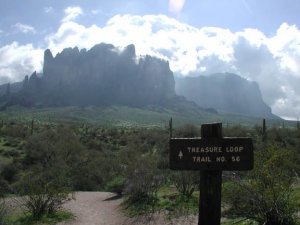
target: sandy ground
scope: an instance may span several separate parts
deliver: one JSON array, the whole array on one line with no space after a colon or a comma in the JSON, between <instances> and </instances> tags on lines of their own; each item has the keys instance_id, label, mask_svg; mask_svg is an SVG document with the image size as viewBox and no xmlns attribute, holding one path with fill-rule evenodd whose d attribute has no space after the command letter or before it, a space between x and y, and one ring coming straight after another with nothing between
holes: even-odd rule
<instances>
[{"instance_id":1,"label":"sandy ground","mask_svg":"<svg viewBox=\"0 0 300 225\"><path fill-rule=\"evenodd\" d=\"M76 192L75 195L75 199L65 204L64 208L70 211L75 215L75 219L70 221L60 223L57 225L121 225L127 219L121 214L119 206L122 200L113 198L115 194L104 192Z\"/></svg>"},{"instance_id":2,"label":"sandy ground","mask_svg":"<svg viewBox=\"0 0 300 225\"><path fill-rule=\"evenodd\" d=\"M197 224L197 216L186 217L182 217L179 219L169 220L167 215L159 214L154 214L146 216L142 216L133 218L128 218L122 213L120 205L123 200L115 197L115 194L106 192L76 192L75 195L75 200L70 201L64 205L64 208L70 211L74 214L75 218L69 221L61 222L56 225L193 225ZM5 203L16 211L15 207L21 202L20 198L11 199ZM300 211L297 216L300 218ZM223 217L223 223L225 221Z\"/></svg>"},{"instance_id":3,"label":"sandy ground","mask_svg":"<svg viewBox=\"0 0 300 225\"><path fill-rule=\"evenodd\" d=\"M184 225L197 224L195 217L191 218L185 218L178 221L172 221L164 219L163 220L164 216L158 215L143 216L134 218L134 219L126 217L121 211L120 205L122 201L122 199L115 198L114 194L106 192L76 192L75 195L75 199L65 204L64 208L72 212L76 217L72 220L56 224L59 225L180 225Z\"/></svg>"}]
</instances>

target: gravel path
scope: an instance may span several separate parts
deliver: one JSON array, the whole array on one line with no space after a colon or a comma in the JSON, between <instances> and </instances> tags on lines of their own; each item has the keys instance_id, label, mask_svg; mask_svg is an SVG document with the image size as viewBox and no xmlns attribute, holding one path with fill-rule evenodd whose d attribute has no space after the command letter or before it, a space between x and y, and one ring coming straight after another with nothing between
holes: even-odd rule
<instances>
[{"instance_id":1,"label":"gravel path","mask_svg":"<svg viewBox=\"0 0 300 225\"><path fill-rule=\"evenodd\" d=\"M127 219L121 214L119 206L122 200L113 198L115 194L104 192L78 192L74 195L76 199L69 202L65 205L66 209L71 211L75 215L75 219L70 221L60 223L57 225L121 225Z\"/></svg>"},{"instance_id":2,"label":"gravel path","mask_svg":"<svg viewBox=\"0 0 300 225\"><path fill-rule=\"evenodd\" d=\"M164 219L163 220L164 216L160 215L140 216L142 217L128 218L122 214L120 206L122 199L116 199L114 194L106 192L77 192L75 195L75 199L65 204L64 208L70 211L75 215L75 218L76 219L56 224L59 225L187 225L196 224L196 217L189 218L185 218L178 220L174 220L172 221Z\"/></svg>"}]
</instances>

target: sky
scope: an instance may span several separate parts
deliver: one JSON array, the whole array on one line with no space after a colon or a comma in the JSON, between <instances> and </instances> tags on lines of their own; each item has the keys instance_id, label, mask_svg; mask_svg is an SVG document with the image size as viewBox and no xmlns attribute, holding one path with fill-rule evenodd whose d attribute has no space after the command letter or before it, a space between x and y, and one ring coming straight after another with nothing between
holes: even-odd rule
<instances>
[{"instance_id":1,"label":"sky","mask_svg":"<svg viewBox=\"0 0 300 225\"><path fill-rule=\"evenodd\" d=\"M102 42L109 43L121 48L134 43L138 55L148 54L162 58L170 62L170 67L176 76L199 76L222 72L235 73L249 80L257 82L260 87L264 101L272 108L273 113L287 119L297 119L300 115L300 0L150 0L10 0L0 0L0 84L24 80L24 75L30 75L33 71L42 72L43 54L46 49L50 49L54 55L68 47L90 48L94 45Z\"/></svg>"}]
</instances>

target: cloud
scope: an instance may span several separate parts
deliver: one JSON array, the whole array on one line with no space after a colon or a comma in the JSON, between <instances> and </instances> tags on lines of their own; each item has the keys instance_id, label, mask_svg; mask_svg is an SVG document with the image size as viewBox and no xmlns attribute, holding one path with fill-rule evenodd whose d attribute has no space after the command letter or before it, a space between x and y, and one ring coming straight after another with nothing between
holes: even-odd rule
<instances>
[{"instance_id":1,"label":"cloud","mask_svg":"<svg viewBox=\"0 0 300 225\"><path fill-rule=\"evenodd\" d=\"M63 24L65 22L74 21L78 16L83 14L83 12L81 8L79 7L68 7L64 10L65 16L62 20Z\"/></svg>"},{"instance_id":2,"label":"cloud","mask_svg":"<svg viewBox=\"0 0 300 225\"><path fill-rule=\"evenodd\" d=\"M111 43L122 48L133 43L136 47L136 54L141 55L147 54L169 60L171 69L176 75L191 76L221 72L232 72L240 75L247 79L258 82L264 99L272 108L275 114L288 118L297 118L300 114L300 91L299 87L300 81L300 31L298 27L284 23L280 26L275 34L271 36L267 36L258 29L246 29L235 33L228 29L216 27L204 27L198 28L182 23L175 19L162 15L135 16L131 15L117 15L109 19L105 25L101 27L97 25L85 26L73 20L83 12L79 7L70 7L65 10L65 16L56 32L48 35L45 39L46 46L51 49L54 55L67 47L89 48L101 42ZM13 61L4 66L0 64L0 78L8 74L10 79L18 78L26 73L30 73L37 68L41 68L42 54L40 49L36 49L32 46L20 46L16 42L5 50L11 53ZM16 68L5 72L4 70L11 67ZM2 64L10 58L6 56ZM21 51L26 48L26 55ZM24 60L29 62L27 68ZM29 56L35 54L34 58ZM25 72L21 72L23 67Z\"/></svg>"},{"instance_id":3,"label":"cloud","mask_svg":"<svg viewBox=\"0 0 300 225\"><path fill-rule=\"evenodd\" d=\"M0 48L0 83L13 82L19 81L23 80L25 75L28 75L37 70L39 73L42 69L43 50L34 48L31 44L23 45L19 45L16 41L11 44L7 45Z\"/></svg>"},{"instance_id":4,"label":"cloud","mask_svg":"<svg viewBox=\"0 0 300 225\"><path fill-rule=\"evenodd\" d=\"M81 48L89 48L98 43L103 42L111 43L117 46L125 46L134 43L137 49L137 53L143 55L148 54L169 60L172 68L174 72L186 75L196 71L200 66L206 67L208 72L217 71L218 68L212 68L202 62L214 56L227 68L230 62L233 61L233 43L235 40L235 35L226 29L205 27L200 29L181 23L176 20L163 15L151 16L116 15L109 20L103 28L96 25L87 27L75 22L63 22L56 33L50 35L46 38L49 48L56 53L67 47L77 46Z\"/></svg>"},{"instance_id":5,"label":"cloud","mask_svg":"<svg viewBox=\"0 0 300 225\"><path fill-rule=\"evenodd\" d=\"M184 6L185 2L185 0L169 0L169 11L176 14L180 13Z\"/></svg>"},{"instance_id":6,"label":"cloud","mask_svg":"<svg viewBox=\"0 0 300 225\"><path fill-rule=\"evenodd\" d=\"M300 76L300 32L296 26L283 23L278 29L275 35L268 37L262 32L256 29L247 29L237 32L233 32L228 29L213 27L207 27L197 28L183 23L163 15L134 16L130 15L116 15L109 20L104 27L94 25L87 27L72 21L62 23L56 33L47 37L48 46L56 53L68 46L72 47L89 48L98 43L102 42L111 43L117 46L123 47L131 43L135 44L137 54L143 55L148 54L159 57L169 61L171 68L175 74L185 75L195 75L222 72L232 72L259 83L265 101L273 108L273 112L284 117L291 117L296 118L300 113L300 92L295 82Z\"/></svg>"},{"instance_id":7,"label":"cloud","mask_svg":"<svg viewBox=\"0 0 300 225\"><path fill-rule=\"evenodd\" d=\"M20 23L16 23L16 24L12 26L21 32L26 34L29 33L36 34L36 32L35 28L29 25Z\"/></svg>"},{"instance_id":8,"label":"cloud","mask_svg":"<svg viewBox=\"0 0 300 225\"><path fill-rule=\"evenodd\" d=\"M47 6L49 7L44 7L44 12L48 14L53 12L54 10L55 9L51 6Z\"/></svg>"}]
</instances>

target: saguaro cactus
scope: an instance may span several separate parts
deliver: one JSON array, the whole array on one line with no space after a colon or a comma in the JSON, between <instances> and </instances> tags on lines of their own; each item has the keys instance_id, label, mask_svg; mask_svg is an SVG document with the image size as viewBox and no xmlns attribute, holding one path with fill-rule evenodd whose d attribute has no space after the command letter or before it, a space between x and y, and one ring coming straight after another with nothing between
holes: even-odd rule
<instances>
[{"instance_id":1,"label":"saguaro cactus","mask_svg":"<svg viewBox=\"0 0 300 225\"><path fill-rule=\"evenodd\" d=\"M170 138L172 138L172 129L173 131L172 124L172 116L169 121L169 128Z\"/></svg>"},{"instance_id":2,"label":"saguaro cactus","mask_svg":"<svg viewBox=\"0 0 300 225\"><path fill-rule=\"evenodd\" d=\"M266 128L267 130L266 125L266 119L263 119L262 135L262 141L265 141L266 139Z\"/></svg>"}]
</instances>

